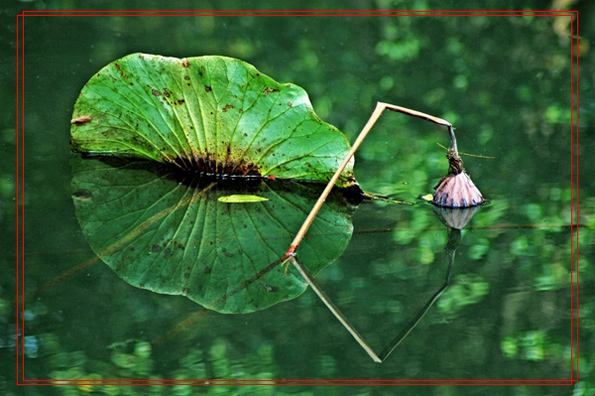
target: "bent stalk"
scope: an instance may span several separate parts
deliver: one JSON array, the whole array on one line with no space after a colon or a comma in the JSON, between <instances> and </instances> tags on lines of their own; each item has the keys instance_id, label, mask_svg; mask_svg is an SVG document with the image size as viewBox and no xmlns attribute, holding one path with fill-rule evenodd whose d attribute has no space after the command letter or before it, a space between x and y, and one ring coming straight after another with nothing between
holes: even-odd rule
<instances>
[{"instance_id":1,"label":"bent stalk","mask_svg":"<svg viewBox=\"0 0 595 396\"><path fill-rule=\"evenodd\" d=\"M402 113L427 120L448 127L450 137L451 137L452 150L457 151L456 141L452 125L447 121L422 112L382 102L378 102L372 114L353 144L351 149L326 186L299 230L283 258L285 260L295 255L296 251L320 209L345 168L369 132L381 115L385 109Z\"/></svg>"}]
</instances>

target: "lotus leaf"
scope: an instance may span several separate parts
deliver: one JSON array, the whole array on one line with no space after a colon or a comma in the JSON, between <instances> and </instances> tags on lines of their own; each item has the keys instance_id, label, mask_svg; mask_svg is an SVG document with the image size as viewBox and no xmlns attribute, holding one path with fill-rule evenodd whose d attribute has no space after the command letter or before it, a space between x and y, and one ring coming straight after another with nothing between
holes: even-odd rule
<instances>
[{"instance_id":1,"label":"lotus leaf","mask_svg":"<svg viewBox=\"0 0 595 396\"><path fill-rule=\"evenodd\" d=\"M348 152L350 146L344 135L333 126L321 120L314 112L306 92L294 84L280 83L261 73L253 66L241 60L220 56L206 56L181 59L140 53L135 53L110 63L98 72L86 83L75 104L71 129L71 148L75 151L92 154L140 157L175 165L188 171L220 177L263 177L321 182L327 182ZM352 159L336 185L349 188L355 184Z\"/></svg>"}]
</instances>

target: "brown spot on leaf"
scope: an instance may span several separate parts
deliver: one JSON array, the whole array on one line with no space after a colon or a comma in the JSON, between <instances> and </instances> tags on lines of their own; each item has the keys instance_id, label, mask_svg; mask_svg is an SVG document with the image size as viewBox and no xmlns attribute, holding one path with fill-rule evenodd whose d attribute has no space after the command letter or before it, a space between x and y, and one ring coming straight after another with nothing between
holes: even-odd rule
<instances>
[{"instance_id":1,"label":"brown spot on leaf","mask_svg":"<svg viewBox=\"0 0 595 396\"><path fill-rule=\"evenodd\" d=\"M270 87L268 87L262 92L266 95L265 96L273 92L279 92L280 90L278 89L274 89Z\"/></svg>"},{"instance_id":2,"label":"brown spot on leaf","mask_svg":"<svg viewBox=\"0 0 595 396\"><path fill-rule=\"evenodd\" d=\"M181 99L176 102L180 105L181 105L185 103L186 102L182 99Z\"/></svg>"},{"instance_id":3,"label":"brown spot on leaf","mask_svg":"<svg viewBox=\"0 0 595 396\"><path fill-rule=\"evenodd\" d=\"M169 91L165 86L163 89L163 94L167 97L169 98L171 95L171 91Z\"/></svg>"},{"instance_id":4,"label":"brown spot on leaf","mask_svg":"<svg viewBox=\"0 0 595 396\"><path fill-rule=\"evenodd\" d=\"M223 112L227 112L229 109L233 109L234 107L234 106L230 104L226 104L224 108L222 110Z\"/></svg>"},{"instance_id":5,"label":"brown spot on leaf","mask_svg":"<svg viewBox=\"0 0 595 396\"><path fill-rule=\"evenodd\" d=\"M152 91L151 91L154 96L159 96L160 94L160 93L157 89L153 88Z\"/></svg>"},{"instance_id":6,"label":"brown spot on leaf","mask_svg":"<svg viewBox=\"0 0 595 396\"><path fill-rule=\"evenodd\" d=\"M186 68L189 68L190 66L190 65L187 59L182 59L182 66Z\"/></svg>"},{"instance_id":7,"label":"brown spot on leaf","mask_svg":"<svg viewBox=\"0 0 595 396\"><path fill-rule=\"evenodd\" d=\"M173 241L172 243L174 247L178 248L182 250L184 250L184 245L180 243L176 242L178 241Z\"/></svg>"},{"instance_id":8,"label":"brown spot on leaf","mask_svg":"<svg viewBox=\"0 0 595 396\"><path fill-rule=\"evenodd\" d=\"M73 124L77 126L83 126L88 124L92 121L92 117L91 116L83 115L71 120L71 124Z\"/></svg>"},{"instance_id":9,"label":"brown spot on leaf","mask_svg":"<svg viewBox=\"0 0 595 396\"><path fill-rule=\"evenodd\" d=\"M223 248L222 247L222 252L224 253L226 257L231 258L235 256L235 254L232 254L234 253L228 251L227 249Z\"/></svg>"},{"instance_id":10,"label":"brown spot on leaf","mask_svg":"<svg viewBox=\"0 0 595 396\"><path fill-rule=\"evenodd\" d=\"M205 84L205 91L207 92L211 92L212 90L211 86L206 86Z\"/></svg>"}]
</instances>

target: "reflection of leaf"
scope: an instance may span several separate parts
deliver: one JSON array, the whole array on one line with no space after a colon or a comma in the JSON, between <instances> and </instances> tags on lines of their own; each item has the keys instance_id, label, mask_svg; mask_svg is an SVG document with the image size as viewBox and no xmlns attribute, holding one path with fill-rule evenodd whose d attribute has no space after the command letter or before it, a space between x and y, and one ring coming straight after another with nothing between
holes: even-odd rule
<instances>
[{"instance_id":1,"label":"reflection of leaf","mask_svg":"<svg viewBox=\"0 0 595 396\"><path fill-rule=\"evenodd\" d=\"M349 145L344 135L333 126L320 120L313 110L306 92L296 85L278 83L243 61L220 56L209 56L181 59L143 54L132 54L109 64L92 77L82 90L75 105L71 130L71 147L76 151L142 157L166 163L173 163L185 169L222 175L263 176L324 182L328 181L349 150ZM341 186L354 185L352 160L337 183Z\"/></svg>"},{"instance_id":2,"label":"reflection of leaf","mask_svg":"<svg viewBox=\"0 0 595 396\"><path fill-rule=\"evenodd\" d=\"M290 182L255 182L237 183L244 191L233 191L216 182L203 182L181 178L159 164L118 160L81 159L77 157L73 161L73 198L78 218L86 238L95 252L121 277L132 285L165 294L182 294L208 308L225 313L245 313L265 308L279 302L295 298L305 291L306 286L300 277L286 274L282 265L268 266L283 254L320 192L319 185ZM308 270L315 273L335 260L345 248L352 234L351 206L341 202L342 196L336 193L327 202L313 224L311 231L300 248L300 256L308 265ZM235 193L256 194L269 200L253 203L226 204L217 198Z\"/></svg>"}]
</instances>

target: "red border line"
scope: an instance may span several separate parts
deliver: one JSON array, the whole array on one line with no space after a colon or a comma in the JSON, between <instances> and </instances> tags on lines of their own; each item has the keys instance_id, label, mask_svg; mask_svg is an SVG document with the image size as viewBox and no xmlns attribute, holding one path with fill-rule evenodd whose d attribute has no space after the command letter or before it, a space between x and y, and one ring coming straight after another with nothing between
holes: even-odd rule
<instances>
[{"instance_id":1,"label":"red border line","mask_svg":"<svg viewBox=\"0 0 595 396\"><path fill-rule=\"evenodd\" d=\"M335 15L342 15L354 13L360 15L365 13L384 14L393 14L414 13L418 15L424 15L429 14L439 16L445 13L453 14L464 13L479 13L494 14L498 13L527 15L527 14L576 12L573 10L507 10L503 9L489 10L370 10L329 10L300 10L296 9L292 10L284 10L280 9L274 10L260 10L256 9L250 10L150 10L143 9L119 10L104 10L80 9L78 10L26 10L22 11L22 15L35 14L46 14L50 15L54 14L73 13L77 14L82 13L119 13L124 12L145 14L148 13L173 13L177 14L182 13L190 13L203 14L208 13L223 14L234 13L244 15L256 13L268 15L272 13L279 13L291 15L298 13L305 13L313 15L331 13Z\"/></svg>"},{"instance_id":2,"label":"red border line","mask_svg":"<svg viewBox=\"0 0 595 396\"><path fill-rule=\"evenodd\" d=\"M192 378L180 379L115 379L106 378L104 379L30 379L25 381L47 382L74 383L84 382L87 383L108 383L112 384L125 383L130 383L134 384L145 383L149 384L154 383L171 382L176 383L180 381L190 381L203 383L234 382L244 382L249 381L254 383L267 382L283 383L288 382L316 382L325 383L330 381L339 383L354 382L389 382L396 383L413 381L423 383L430 383L438 381L447 383L452 382L480 382L484 383L487 382L522 383L526 384L541 381L556 383L570 383L576 380L570 379L483 379L479 380L473 379L356 379L259 379L196 379Z\"/></svg>"},{"instance_id":3,"label":"red border line","mask_svg":"<svg viewBox=\"0 0 595 396\"><path fill-rule=\"evenodd\" d=\"M24 10L21 15L32 16L95 16L116 15L129 16L133 15L144 16L156 15L161 16L183 15L206 16L244 16L248 15L265 16L390 16L468 16L474 15L491 16L524 16L528 15L539 16L573 16L576 11L572 10L450 10L244 10L240 11L236 10Z\"/></svg>"},{"instance_id":4,"label":"red border line","mask_svg":"<svg viewBox=\"0 0 595 396\"><path fill-rule=\"evenodd\" d=\"M579 340L580 328L579 323L580 317L579 313L580 309L579 298L579 273L580 251L579 247L580 219L580 193L579 162L580 158L579 149L580 146L579 141L580 127L579 129L580 107L579 103L580 93L580 66L579 68L580 61L579 22L578 13L577 11L576 24L576 92L576 167L576 208L577 212L576 217L577 224L576 231L577 235L576 239L577 243L576 248L576 303L576 345L577 378L577 382L580 377L579 370L580 366L579 353Z\"/></svg>"},{"instance_id":5,"label":"red border line","mask_svg":"<svg viewBox=\"0 0 595 396\"><path fill-rule=\"evenodd\" d=\"M16 220L15 241L16 245L15 250L16 259L15 284L15 345L19 345L19 337L18 339L19 329L19 275L18 267L19 259L19 175L19 108L19 89L20 85L19 76L19 15L16 16L15 43L16 51L15 55L16 59L16 65L15 69L16 74L15 78L16 86L16 98L15 102L16 106L15 119L16 123L15 128L15 144L16 148L15 159L15 214ZM19 361L18 352L15 357L15 377L18 381L19 368L18 363Z\"/></svg>"},{"instance_id":6,"label":"red border line","mask_svg":"<svg viewBox=\"0 0 595 396\"><path fill-rule=\"evenodd\" d=\"M580 55L579 40L579 26L578 13L577 11L576 28L576 61L577 65L576 78L576 138L576 185L577 191L576 195L577 219L577 239L576 251L577 263L576 272L577 276L576 287L576 334L577 352L576 356L577 368L577 381L579 377L579 371L580 361L578 357L579 333L580 329L578 324L579 320L579 312L580 308L579 303L579 283L578 279L579 275L579 260L580 262L579 247L580 209L579 200L580 202L579 185L579 98L580 94L579 85L579 59Z\"/></svg>"},{"instance_id":7,"label":"red border line","mask_svg":"<svg viewBox=\"0 0 595 396\"><path fill-rule=\"evenodd\" d=\"M21 330L20 338L16 338L21 351L21 379L24 380L24 293L23 295L24 287L24 107L24 35L24 16L21 19L21 32L20 49L21 59L20 66L21 70L20 87L21 94L20 98L21 102L21 126L21 141L20 184L21 192L20 190L21 206L20 210L21 218L20 231L21 253L20 257L21 269L21 286L20 290L21 296L21 314L20 318Z\"/></svg>"},{"instance_id":8,"label":"red border line","mask_svg":"<svg viewBox=\"0 0 595 396\"><path fill-rule=\"evenodd\" d=\"M220 10L49 10L40 11L26 10L16 15L16 168L15 176L16 226L16 318L15 323L16 339L16 373L17 385L171 385L179 384L200 385L345 385L572 385L579 379L579 205L579 14L576 10L419 10ZM576 19L576 33L571 39L571 228L571 379L419 379L415 380L409 379L270 379L266 380L252 379L179 379L102 379L98 380L76 379L24 379L24 189L24 16L107 16L137 16L244 16L248 15L269 16L528 16L571 16L571 34L573 33ZM576 116L576 142L574 138L574 108L575 102L577 107ZM576 219L576 257L574 253L574 219ZM576 258L576 299L574 287L575 256ZM574 63L576 55L576 86L575 84ZM576 215L574 215L574 197L576 197ZM573 351L576 336L576 355ZM573 371L576 364L576 379ZM576 330L572 329L576 322ZM574 148L576 144L576 158ZM574 98L576 89L576 102Z\"/></svg>"},{"instance_id":9,"label":"red border line","mask_svg":"<svg viewBox=\"0 0 595 396\"><path fill-rule=\"evenodd\" d=\"M40 13L30 14L26 14L26 16L114 16L244 16L248 15L257 16L290 16L294 17L299 16L421 16L419 15L428 16L567 16L571 17L574 15L568 12L560 13L553 12L547 13L522 13L517 14L505 13L471 13L467 12L463 13L445 13L436 15L432 14L400 13L391 14L365 13L342 14L328 13L313 14L309 13L298 13L294 14L278 13L269 13L265 14L261 13L244 14L234 13L182 13L145 14L134 12L122 12L118 13L98 13L62 14L56 15Z\"/></svg>"},{"instance_id":10,"label":"red border line","mask_svg":"<svg viewBox=\"0 0 595 396\"><path fill-rule=\"evenodd\" d=\"M575 96L574 87L574 63L575 43L572 36L572 32L574 31L574 19L571 22L571 35L570 39L571 43L571 224L573 224L572 218L578 218L574 216L575 188L575 180L572 174L575 172L574 157L573 153L575 149L574 142L574 94ZM572 256L576 257L574 250L574 244L572 238L575 231L571 228L571 312L571 323L574 323L575 319L574 311L576 306L576 300L572 291L574 284L574 273L576 270L575 262ZM573 356L574 340L575 342L574 332L571 325L571 356ZM571 378L574 378L574 371L575 365L572 361L571 368Z\"/></svg>"},{"instance_id":11,"label":"red border line","mask_svg":"<svg viewBox=\"0 0 595 396\"><path fill-rule=\"evenodd\" d=\"M58 380L53 380L56 382L50 383L38 383L18 384L21 385L48 386L89 385L115 385L122 386L145 385L184 385L201 386L224 385L232 385L236 386L243 385L280 386L313 385L330 385L353 386L386 386L409 385L421 385L425 386L432 385L455 385L476 386L480 385L497 386L503 386L507 385L512 386L542 385L555 386L571 386L575 382L564 382L548 384L544 384L539 382L527 383L515 383L505 384L479 381L471 383L463 382L446 383L438 381L431 383L423 383L412 381L400 383L396 384L387 380L380 380L373 382L342 382L338 383L332 380L325 382L316 382L308 381L279 383L274 380L264 383L254 383L249 380L234 382L231 381L214 383L208 380L200 383L190 382L183 380L174 383L170 382L150 383L122 383L118 384L108 383L94 383L82 382L65 384Z\"/></svg>"}]
</instances>

